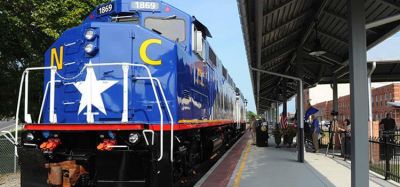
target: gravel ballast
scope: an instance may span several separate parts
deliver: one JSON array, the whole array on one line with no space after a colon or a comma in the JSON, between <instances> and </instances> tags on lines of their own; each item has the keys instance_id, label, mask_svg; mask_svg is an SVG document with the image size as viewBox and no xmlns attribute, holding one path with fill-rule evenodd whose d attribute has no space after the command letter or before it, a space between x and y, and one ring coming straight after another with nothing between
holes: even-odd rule
<instances>
[{"instance_id":1,"label":"gravel ballast","mask_svg":"<svg viewBox=\"0 0 400 187\"><path fill-rule=\"evenodd\" d=\"M9 174L0 174L0 187L20 187L20 174L18 173L13 173Z\"/></svg>"}]
</instances>

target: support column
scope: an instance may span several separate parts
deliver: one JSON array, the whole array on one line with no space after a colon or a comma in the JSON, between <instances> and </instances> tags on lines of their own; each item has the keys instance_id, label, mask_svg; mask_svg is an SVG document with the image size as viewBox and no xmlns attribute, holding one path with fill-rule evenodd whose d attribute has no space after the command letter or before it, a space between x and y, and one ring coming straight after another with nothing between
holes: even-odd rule
<instances>
[{"instance_id":1,"label":"support column","mask_svg":"<svg viewBox=\"0 0 400 187\"><path fill-rule=\"evenodd\" d=\"M287 101L286 94L287 96L286 91L287 88L286 87L287 82L285 81L283 81L284 87L282 90L283 100L283 107L282 114L286 116L287 118Z\"/></svg>"},{"instance_id":2,"label":"support column","mask_svg":"<svg viewBox=\"0 0 400 187\"><path fill-rule=\"evenodd\" d=\"M254 3L257 16L255 17L256 25L256 39L257 37L256 43L257 47L256 52L256 60L257 68L261 68L262 48L262 40L263 42L262 36L262 32L263 32L262 28L263 22L263 6L257 6L257 3ZM257 85L256 90L257 91L256 106L258 108L260 108L260 93L261 87L260 89L261 83L261 76L260 72L256 72L256 81Z\"/></svg>"},{"instance_id":3,"label":"support column","mask_svg":"<svg viewBox=\"0 0 400 187\"><path fill-rule=\"evenodd\" d=\"M350 35L349 48L350 85L351 97L351 110L352 116L351 120L352 122L351 126L352 130L351 132L352 136L351 149L351 181L352 187L369 187L369 178L368 147L368 100L367 77L366 48L365 12L364 3L365 5L365 0L348 0L347 2L349 21L349 31Z\"/></svg>"},{"instance_id":4,"label":"support column","mask_svg":"<svg viewBox=\"0 0 400 187\"><path fill-rule=\"evenodd\" d=\"M272 122L274 119L273 115L274 117L274 113L275 107L273 102L271 102L270 106L271 104L271 110L270 108L269 114L270 118L269 116L269 122Z\"/></svg>"},{"instance_id":5,"label":"support column","mask_svg":"<svg viewBox=\"0 0 400 187\"><path fill-rule=\"evenodd\" d=\"M276 102L275 117L275 121L274 128L275 126L279 121L279 102Z\"/></svg>"},{"instance_id":6,"label":"support column","mask_svg":"<svg viewBox=\"0 0 400 187\"><path fill-rule=\"evenodd\" d=\"M333 94L333 104L332 109L333 111L338 112L338 86L336 78L334 78L332 82L332 86L331 86Z\"/></svg>"},{"instance_id":7,"label":"support column","mask_svg":"<svg viewBox=\"0 0 400 187\"><path fill-rule=\"evenodd\" d=\"M267 120L268 118L268 110L270 109L268 109L264 111L264 119Z\"/></svg>"},{"instance_id":8,"label":"support column","mask_svg":"<svg viewBox=\"0 0 400 187\"><path fill-rule=\"evenodd\" d=\"M298 155L298 161L300 162L304 162L304 111L304 101L303 90L304 92L303 86L303 82L301 81L297 81L298 83L297 95L296 100L296 109L297 119L298 137L297 135L298 150L299 154ZM302 59L300 55L299 57L296 64L296 69L297 77L301 79L302 79L303 75L303 72Z\"/></svg>"}]
</instances>

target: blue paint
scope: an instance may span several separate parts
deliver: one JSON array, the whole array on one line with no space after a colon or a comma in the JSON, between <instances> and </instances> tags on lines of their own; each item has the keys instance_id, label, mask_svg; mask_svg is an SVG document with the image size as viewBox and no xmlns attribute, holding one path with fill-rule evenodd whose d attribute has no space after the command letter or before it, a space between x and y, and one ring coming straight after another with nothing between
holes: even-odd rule
<instances>
[{"instance_id":1,"label":"blue paint","mask_svg":"<svg viewBox=\"0 0 400 187\"><path fill-rule=\"evenodd\" d=\"M224 119L235 120L236 92L240 92L227 73L224 77L222 64L217 57L214 63L210 60L211 49L206 39L203 46L205 60L200 59L198 55L192 51L192 39L193 17L166 3L159 1L151 1L160 3L159 11L133 11L131 6L132 0L117 0L112 2L114 7L112 11L101 15L97 15L97 8L89 15L81 25L67 30L59 38L45 53L45 66L50 66L51 56L51 49L56 48L58 53L61 46L64 46L63 63L63 68L57 72L67 80L56 75L56 80L62 80L56 86L55 111L58 123L86 123L86 108L78 115L81 93L75 88L74 83L84 81L86 76L86 69L81 76L71 80L67 79L77 76L84 66L90 61L94 64L125 62L135 64L144 64L150 69L152 76L159 79L176 124L179 120L217 120ZM143 68L130 68L129 75L129 88L128 117L129 123L160 124L159 112L150 82L146 80L136 80L135 77L148 76ZM122 116L123 72L121 66L108 66L104 67L93 67L97 80L119 81L101 94L106 111L106 115L93 106L92 111L94 115L95 123L120 123ZM185 41L177 41L171 40L145 27L145 18L163 18L184 20L185 26ZM154 66L145 63L140 56L140 46L148 39L159 39L162 45L156 44L149 45L146 54L151 59L161 59L163 64ZM117 15L120 17L134 14L136 22L117 23L113 21ZM90 42L85 39L84 34L87 29L94 29L97 34L96 38ZM85 53L84 48L89 42L99 48L96 53L92 55ZM43 119L44 123L49 123L49 95L46 99ZM44 87L50 79L50 71L45 71ZM165 109L165 103L162 103L164 119L170 120ZM240 107L244 116L243 96L240 96Z\"/></svg>"}]
</instances>

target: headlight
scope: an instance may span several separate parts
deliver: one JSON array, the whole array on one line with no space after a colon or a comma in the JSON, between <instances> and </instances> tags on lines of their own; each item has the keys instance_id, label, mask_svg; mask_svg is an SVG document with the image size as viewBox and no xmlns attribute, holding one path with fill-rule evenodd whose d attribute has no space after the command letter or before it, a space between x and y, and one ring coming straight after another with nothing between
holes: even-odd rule
<instances>
[{"instance_id":1,"label":"headlight","mask_svg":"<svg viewBox=\"0 0 400 187\"><path fill-rule=\"evenodd\" d=\"M34 140L34 135L31 133L27 133L26 135L26 139L27 141L31 141Z\"/></svg>"},{"instance_id":2,"label":"headlight","mask_svg":"<svg viewBox=\"0 0 400 187\"><path fill-rule=\"evenodd\" d=\"M94 54L96 52L97 48L94 44L90 43L88 43L85 47L84 49L87 54Z\"/></svg>"},{"instance_id":3,"label":"headlight","mask_svg":"<svg viewBox=\"0 0 400 187\"><path fill-rule=\"evenodd\" d=\"M139 133L135 132L134 133L130 133L129 135L129 139L128 139L130 143L134 144L138 142L140 138L140 137Z\"/></svg>"},{"instance_id":4,"label":"headlight","mask_svg":"<svg viewBox=\"0 0 400 187\"><path fill-rule=\"evenodd\" d=\"M87 29L89 30L86 30L85 35L84 34L85 39L90 41L94 39L96 37L96 33L95 30L91 29Z\"/></svg>"}]
</instances>

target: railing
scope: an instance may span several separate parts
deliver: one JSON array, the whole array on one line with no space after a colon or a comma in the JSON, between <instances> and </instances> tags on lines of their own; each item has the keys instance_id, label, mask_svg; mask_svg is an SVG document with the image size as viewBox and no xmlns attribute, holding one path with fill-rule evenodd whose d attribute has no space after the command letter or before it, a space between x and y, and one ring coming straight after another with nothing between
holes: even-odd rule
<instances>
[{"instance_id":1,"label":"railing","mask_svg":"<svg viewBox=\"0 0 400 187\"><path fill-rule=\"evenodd\" d=\"M373 171L385 176L385 180L390 179L400 183L400 149L399 130L394 131L386 131L382 133L380 137L371 137L369 140L370 144L369 149L371 150L370 161L370 169Z\"/></svg>"},{"instance_id":2,"label":"railing","mask_svg":"<svg viewBox=\"0 0 400 187\"><path fill-rule=\"evenodd\" d=\"M380 131L379 137L369 137L369 166L370 170L375 172L385 177L385 181L386 180L390 179L397 182L400 182L400 129L393 131ZM338 139L339 134L341 141L335 143L337 144L336 149L334 152L336 156L344 157L342 158L347 159L351 159L351 134L347 133L335 133L335 138ZM324 141L327 145L329 142Z\"/></svg>"},{"instance_id":3,"label":"railing","mask_svg":"<svg viewBox=\"0 0 400 187\"><path fill-rule=\"evenodd\" d=\"M136 77L137 80L150 80L153 92L156 100L160 115L160 155L157 160L159 161L163 158L164 138L164 125L163 112L159 96L157 92L156 81L170 120L171 126L170 148L171 150L170 157L171 163L173 160L174 134L174 122L172 114L160 82L157 78L152 77L151 73L148 67L142 64L135 64L122 62L120 63L103 63L95 64L89 63L85 65L77 75L71 78L66 78L57 73L57 67L41 67L27 68L23 73L21 79L19 92L17 105L15 129L15 136L11 137L10 142L16 145L18 138L19 115L22 92L23 87L25 84L24 121L27 123L32 123L32 118L28 111L29 102L28 98L29 92L29 72L39 70L50 70L50 80L46 85L44 96L38 119L39 124L42 114L43 108L49 87L50 87L49 110L49 119L50 123L57 123L57 118L54 112L55 94L55 83L60 81L55 79L56 75L62 79L67 80L72 80L81 76L85 70L92 69L95 67L106 66L122 66L123 74L123 109L121 121L123 123L128 123L128 76L130 67L134 67L145 68L148 77ZM87 102L86 118L88 123L94 123L94 119L92 111L92 103L90 98ZM91 80L92 76L88 73L86 79ZM152 144L154 144L154 133L152 133ZM92 89L90 85L87 92L91 93ZM15 156L18 157L16 146L15 148Z\"/></svg>"}]
</instances>

